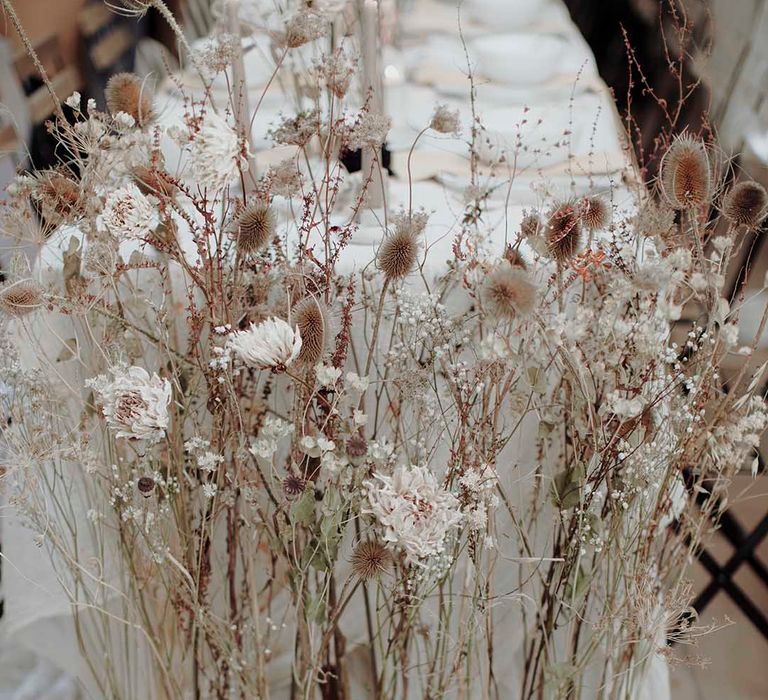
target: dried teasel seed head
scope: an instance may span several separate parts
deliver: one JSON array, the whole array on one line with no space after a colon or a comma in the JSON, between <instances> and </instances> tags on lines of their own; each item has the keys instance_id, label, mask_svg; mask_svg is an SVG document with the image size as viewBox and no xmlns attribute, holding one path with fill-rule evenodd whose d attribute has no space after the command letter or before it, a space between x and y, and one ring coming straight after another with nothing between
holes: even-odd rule
<instances>
[{"instance_id":1,"label":"dried teasel seed head","mask_svg":"<svg viewBox=\"0 0 768 700\"><path fill-rule=\"evenodd\" d=\"M402 278L409 274L417 262L419 247L417 235L410 227L397 227L393 232L387 235L379 248L377 256L378 265L387 280L394 280Z\"/></svg>"},{"instance_id":2,"label":"dried teasel seed head","mask_svg":"<svg viewBox=\"0 0 768 700\"><path fill-rule=\"evenodd\" d=\"M582 201L581 208L581 221L584 227L589 231L595 231L604 228L608 223L610 219L610 214L608 204L600 197L587 197Z\"/></svg>"},{"instance_id":3,"label":"dried teasel seed head","mask_svg":"<svg viewBox=\"0 0 768 700\"><path fill-rule=\"evenodd\" d=\"M313 366L319 363L333 348L333 342L337 333L332 312L324 302L313 297L306 297L294 307L291 314L293 322L298 327L302 340L302 347L297 361Z\"/></svg>"},{"instance_id":4,"label":"dried teasel seed head","mask_svg":"<svg viewBox=\"0 0 768 700\"><path fill-rule=\"evenodd\" d=\"M382 543L374 540L360 542L355 548L351 558L352 571L359 578L364 581L368 581L377 578L386 572L390 567L392 562L392 558L390 553Z\"/></svg>"},{"instance_id":5,"label":"dried teasel seed head","mask_svg":"<svg viewBox=\"0 0 768 700\"><path fill-rule=\"evenodd\" d=\"M137 487L140 493L145 497L149 497L153 491L155 487L155 481L152 477L144 476L139 478L137 483Z\"/></svg>"},{"instance_id":6,"label":"dried teasel seed head","mask_svg":"<svg viewBox=\"0 0 768 700\"><path fill-rule=\"evenodd\" d=\"M365 438L359 435L354 435L346 441L346 453L353 466L359 466L363 461L367 455L368 450L368 446Z\"/></svg>"},{"instance_id":7,"label":"dried teasel seed head","mask_svg":"<svg viewBox=\"0 0 768 700\"><path fill-rule=\"evenodd\" d=\"M24 280L8 284L0 288L0 309L5 315L18 318L27 315L41 306L43 302L43 294L41 288L34 282L28 280Z\"/></svg>"},{"instance_id":8,"label":"dried teasel seed head","mask_svg":"<svg viewBox=\"0 0 768 700\"><path fill-rule=\"evenodd\" d=\"M547 224L547 246L550 254L554 260L560 264L566 263L577 254L581 244L581 218L575 206L571 203L563 203L557 207L550 213Z\"/></svg>"},{"instance_id":9,"label":"dried teasel seed head","mask_svg":"<svg viewBox=\"0 0 768 700\"><path fill-rule=\"evenodd\" d=\"M745 226L748 230L752 230L761 224L768 214L768 194L763 186L753 181L744 181L736 184L725 196L723 204L723 214L731 224Z\"/></svg>"},{"instance_id":10,"label":"dried teasel seed head","mask_svg":"<svg viewBox=\"0 0 768 700\"><path fill-rule=\"evenodd\" d=\"M511 244L507 244L504 253L504 257L513 267L517 267L526 270L527 268L525 261L516 247L515 249Z\"/></svg>"},{"instance_id":11,"label":"dried teasel seed head","mask_svg":"<svg viewBox=\"0 0 768 700\"><path fill-rule=\"evenodd\" d=\"M706 146L700 141L687 136L681 136L676 138L662 159L661 168L661 184L665 197L674 209L689 209L696 208L711 200L713 183L711 166Z\"/></svg>"},{"instance_id":12,"label":"dried teasel seed head","mask_svg":"<svg viewBox=\"0 0 768 700\"><path fill-rule=\"evenodd\" d=\"M238 249L243 253L248 254L256 252L266 246L274 236L276 231L276 217L270 206L263 202L255 202L248 205L243 209L235 220L233 233Z\"/></svg>"},{"instance_id":13,"label":"dried teasel seed head","mask_svg":"<svg viewBox=\"0 0 768 700\"><path fill-rule=\"evenodd\" d=\"M143 166L138 166L132 170L132 176L136 185L143 194L148 195L152 195L170 198L174 196L177 191L176 186L169 180L165 177L163 172L156 169Z\"/></svg>"},{"instance_id":14,"label":"dried teasel seed head","mask_svg":"<svg viewBox=\"0 0 768 700\"><path fill-rule=\"evenodd\" d=\"M294 475L288 475L283 481L282 485L284 494L289 498L294 498L302 494L306 490L307 482L304 478Z\"/></svg>"},{"instance_id":15,"label":"dried teasel seed head","mask_svg":"<svg viewBox=\"0 0 768 700\"><path fill-rule=\"evenodd\" d=\"M541 219L537 213L528 213L523 219L520 226L521 235L525 238L528 239L536 238L541 232L542 226Z\"/></svg>"},{"instance_id":16,"label":"dried teasel seed head","mask_svg":"<svg viewBox=\"0 0 768 700\"><path fill-rule=\"evenodd\" d=\"M494 270L487 277L481 289L481 298L484 306L491 316L504 319L509 319L530 314L535 307L537 296L537 288L526 271L520 268L513 267L505 260Z\"/></svg>"},{"instance_id":17,"label":"dried teasel seed head","mask_svg":"<svg viewBox=\"0 0 768 700\"><path fill-rule=\"evenodd\" d=\"M138 125L143 126L150 122L154 116L153 111L152 101L148 91L140 77L132 73L119 73L114 75L108 80L105 90L105 98L108 110L113 116L120 112L126 113L132 117Z\"/></svg>"}]
</instances>

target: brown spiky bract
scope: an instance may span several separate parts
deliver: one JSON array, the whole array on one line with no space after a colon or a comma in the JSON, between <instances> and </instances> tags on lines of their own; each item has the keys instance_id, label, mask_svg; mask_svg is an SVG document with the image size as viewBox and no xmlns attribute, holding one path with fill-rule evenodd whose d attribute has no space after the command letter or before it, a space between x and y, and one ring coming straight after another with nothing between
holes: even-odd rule
<instances>
[{"instance_id":1,"label":"brown spiky bract","mask_svg":"<svg viewBox=\"0 0 768 700\"><path fill-rule=\"evenodd\" d=\"M584 227L589 231L595 231L603 228L608 224L610 217L609 208L606 202L600 197L588 197L583 200L581 210L581 220Z\"/></svg>"},{"instance_id":2,"label":"brown spiky bract","mask_svg":"<svg viewBox=\"0 0 768 700\"><path fill-rule=\"evenodd\" d=\"M245 254L255 253L265 247L275 235L276 227L276 218L270 206L263 202L255 202L246 206L240 213L235 222L233 233L238 249Z\"/></svg>"},{"instance_id":3,"label":"brown spiky bract","mask_svg":"<svg viewBox=\"0 0 768 700\"><path fill-rule=\"evenodd\" d=\"M417 238L413 231L405 227L397 229L386 237L380 246L377 257L379 267L388 280L400 279L410 273L416 264L419 248Z\"/></svg>"},{"instance_id":4,"label":"brown spiky bract","mask_svg":"<svg viewBox=\"0 0 768 700\"><path fill-rule=\"evenodd\" d=\"M356 546L351 559L352 571L359 578L364 581L368 581L379 577L389 569L392 560L391 555L384 545L374 540L370 540L361 542Z\"/></svg>"},{"instance_id":5,"label":"brown spiky bract","mask_svg":"<svg viewBox=\"0 0 768 700\"><path fill-rule=\"evenodd\" d=\"M513 267L505 261L487 276L481 291L482 301L487 311L495 318L509 319L530 314L535 307L537 295L537 289L526 271L518 267Z\"/></svg>"},{"instance_id":6,"label":"brown spiky bract","mask_svg":"<svg viewBox=\"0 0 768 700\"><path fill-rule=\"evenodd\" d=\"M553 259L560 264L566 263L577 254L581 245L582 230L580 214L572 203L563 203L557 207L550 213L547 224L547 244L549 252Z\"/></svg>"},{"instance_id":7,"label":"brown spiky bract","mask_svg":"<svg viewBox=\"0 0 768 700\"><path fill-rule=\"evenodd\" d=\"M675 139L663 158L661 166L661 182L665 197L674 209L694 209L710 201L712 194L713 179L707 150L703 142L683 135Z\"/></svg>"},{"instance_id":8,"label":"brown spiky bract","mask_svg":"<svg viewBox=\"0 0 768 700\"><path fill-rule=\"evenodd\" d=\"M761 224L768 213L768 194L763 186L753 181L744 181L736 184L724 198L723 207L723 214L732 225L745 226L748 230L752 230Z\"/></svg>"},{"instance_id":9,"label":"brown spiky bract","mask_svg":"<svg viewBox=\"0 0 768 700\"><path fill-rule=\"evenodd\" d=\"M155 169L142 166L138 166L132 170L133 180L141 192L146 195L150 194L159 197L173 197L177 191L177 187L160 171Z\"/></svg>"},{"instance_id":10,"label":"brown spiky bract","mask_svg":"<svg viewBox=\"0 0 768 700\"><path fill-rule=\"evenodd\" d=\"M292 311L293 322L298 326L302 340L302 346L297 361L313 366L322 360L324 356L330 352L334 338L330 311L325 303L312 297L307 297L299 302Z\"/></svg>"},{"instance_id":11,"label":"brown spiky bract","mask_svg":"<svg viewBox=\"0 0 768 700\"><path fill-rule=\"evenodd\" d=\"M128 113L140 127L152 121L154 114L151 97L140 77L132 73L119 73L112 76L107 83L105 90L105 98L108 110L113 116L120 112Z\"/></svg>"}]
</instances>

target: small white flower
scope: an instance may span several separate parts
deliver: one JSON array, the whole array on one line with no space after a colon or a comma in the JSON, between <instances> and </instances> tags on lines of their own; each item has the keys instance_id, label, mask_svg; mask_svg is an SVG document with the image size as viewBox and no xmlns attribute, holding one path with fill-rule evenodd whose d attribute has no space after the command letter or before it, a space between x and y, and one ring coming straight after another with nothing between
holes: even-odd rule
<instances>
[{"instance_id":1,"label":"small white flower","mask_svg":"<svg viewBox=\"0 0 768 700\"><path fill-rule=\"evenodd\" d=\"M188 179L201 187L212 189L221 189L237 177L241 169L245 169L247 163L243 157L242 145L236 132L225 119L211 111L207 111L198 130L190 132L179 130L175 132L182 145L187 142L189 153L186 163Z\"/></svg>"},{"instance_id":2,"label":"small white flower","mask_svg":"<svg viewBox=\"0 0 768 700\"><path fill-rule=\"evenodd\" d=\"M227 344L230 349L247 365L263 369L283 370L292 364L301 351L302 341L298 327L294 328L280 318L269 318L258 325L251 324L249 329L242 331L236 331L231 334Z\"/></svg>"},{"instance_id":3,"label":"small white flower","mask_svg":"<svg viewBox=\"0 0 768 700\"><path fill-rule=\"evenodd\" d=\"M74 91L65 101L66 105L74 110L80 110L81 100L81 95L78 91Z\"/></svg>"},{"instance_id":4,"label":"small white flower","mask_svg":"<svg viewBox=\"0 0 768 700\"><path fill-rule=\"evenodd\" d=\"M120 130L125 130L133 128L135 126L136 122L135 118L131 115L125 112L121 111L114 115L113 120L113 125Z\"/></svg>"},{"instance_id":5,"label":"small white flower","mask_svg":"<svg viewBox=\"0 0 768 700\"><path fill-rule=\"evenodd\" d=\"M341 369L326 365L318 364L316 367L316 375L318 383L325 388L333 388L341 375Z\"/></svg>"},{"instance_id":6,"label":"small white flower","mask_svg":"<svg viewBox=\"0 0 768 700\"><path fill-rule=\"evenodd\" d=\"M150 201L138 188L135 184L131 183L111 192L107 197L101 213L97 218L97 229L104 230L121 239L142 239L155 230L159 224L159 216L157 211Z\"/></svg>"},{"instance_id":7,"label":"small white flower","mask_svg":"<svg viewBox=\"0 0 768 700\"><path fill-rule=\"evenodd\" d=\"M353 412L353 421L356 427L363 426L367 423L368 417L364 412L356 408Z\"/></svg>"},{"instance_id":8,"label":"small white flower","mask_svg":"<svg viewBox=\"0 0 768 700\"><path fill-rule=\"evenodd\" d=\"M435 476L427 467L411 466L399 466L390 477L374 473L374 479L364 482L368 492L368 508L362 511L374 515L384 530L383 539L395 547L403 548L408 562L417 564L444 551L446 539L451 530L457 528L463 519L458 500L453 494L440 487Z\"/></svg>"},{"instance_id":9,"label":"small white flower","mask_svg":"<svg viewBox=\"0 0 768 700\"><path fill-rule=\"evenodd\" d=\"M202 485L202 491L205 498L210 499L214 498L217 492L217 488L216 484L208 482Z\"/></svg>"},{"instance_id":10,"label":"small white flower","mask_svg":"<svg viewBox=\"0 0 768 700\"><path fill-rule=\"evenodd\" d=\"M622 418L633 418L639 415L643 411L644 403L641 397L627 398L623 397L621 392L617 391L613 391L607 397L606 405L609 411Z\"/></svg>"},{"instance_id":11,"label":"small white flower","mask_svg":"<svg viewBox=\"0 0 768 700\"><path fill-rule=\"evenodd\" d=\"M351 390L361 394L365 392L369 385L369 379L366 377L361 377L353 372L347 372L345 379L347 384Z\"/></svg>"},{"instance_id":12,"label":"small white flower","mask_svg":"<svg viewBox=\"0 0 768 700\"><path fill-rule=\"evenodd\" d=\"M171 399L171 383L166 379L161 379L156 373L151 376L141 367L133 366L126 369L114 369L112 382L102 375L86 382L97 392L102 403L102 411L110 428L115 430L117 438L142 439L152 442L156 442L163 438L169 423L168 407Z\"/></svg>"}]
</instances>

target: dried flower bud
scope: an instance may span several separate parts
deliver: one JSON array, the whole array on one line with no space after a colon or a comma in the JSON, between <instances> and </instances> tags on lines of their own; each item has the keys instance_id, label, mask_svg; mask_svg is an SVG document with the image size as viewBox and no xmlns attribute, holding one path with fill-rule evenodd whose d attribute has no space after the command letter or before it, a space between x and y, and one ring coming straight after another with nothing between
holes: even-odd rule
<instances>
[{"instance_id":1,"label":"dried flower bud","mask_svg":"<svg viewBox=\"0 0 768 700\"><path fill-rule=\"evenodd\" d=\"M662 160L661 167L661 182L664 195L674 209L689 209L698 207L709 201L712 195L712 173L706 147L702 142L687 136L682 136L675 139Z\"/></svg>"},{"instance_id":2,"label":"dried flower bud","mask_svg":"<svg viewBox=\"0 0 768 700\"><path fill-rule=\"evenodd\" d=\"M294 475L288 475L283 481L283 491L287 498L294 498L302 494L306 490L307 482L304 478Z\"/></svg>"},{"instance_id":3,"label":"dried flower bud","mask_svg":"<svg viewBox=\"0 0 768 700\"><path fill-rule=\"evenodd\" d=\"M42 216L49 225L56 226L71 220L79 214L81 209L81 189L80 184L58 169L40 171L37 177L37 182L33 195L34 200L38 203Z\"/></svg>"},{"instance_id":4,"label":"dried flower bud","mask_svg":"<svg viewBox=\"0 0 768 700\"><path fill-rule=\"evenodd\" d=\"M359 435L354 435L346 441L346 454L353 466L358 466L364 462L368 452L368 447L366 439Z\"/></svg>"},{"instance_id":5,"label":"dried flower bud","mask_svg":"<svg viewBox=\"0 0 768 700\"><path fill-rule=\"evenodd\" d=\"M301 334L302 342L302 348L297 361L313 366L319 363L333 348L333 343L336 333L331 311L325 303L312 297L307 297L299 302L292 311L292 317Z\"/></svg>"},{"instance_id":6,"label":"dried flower bud","mask_svg":"<svg viewBox=\"0 0 768 700\"><path fill-rule=\"evenodd\" d=\"M637 222L638 234L648 237L666 239L674 226L675 222L675 211L668 206L650 199L642 208L637 218Z\"/></svg>"},{"instance_id":7,"label":"dried flower bud","mask_svg":"<svg viewBox=\"0 0 768 700\"><path fill-rule=\"evenodd\" d=\"M355 151L364 148L379 148L385 141L391 125L391 119L387 116L376 112L362 111L359 115L357 120L347 131L346 146L348 150Z\"/></svg>"},{"instance_id":8,"label":"dried flower bud","mask_svg":"<svg viewBox=\"0 0 768 700\"><path fill-rule=\"evenodd\" d=\"M239 250L245 254L257 252L266 246L274 236L276 231L276 217L268 204L257 201L246 206L238 216L234 224L233 235Z\"/></svg>"},{"instance_id":9,"label":"dried flower bud","mask_svg":"<svg viewBox=\"0 0 768 700\"><path fill-rule=\"evenodd\" d=\"M459 134L461 129L458 109L452 110L446 105L440 104L435 107L430 124L430 126L434 131L444 134Z\"/></svg>"},{"instance_id":10,"label":"dried flower bud","mask_svg":"<svg viewBox=\"0 0 768 700\"><path fill-rule=\"evenodd\" d=\"M768 213L768 194L763 186L753 181L744 181L737 184L726 194L723 205L723 214L731 224L744 226L749 230L756 228L765 218Z\"/></svg>"},{"instance_id":11,"label":"dried flower bud","mask_svg":"<svg viewBox=\"0 0 768 700\"><path fill-rule=\"evenodd\" d=\"M137 483L137 487L139 491L145 498L150 496L153 491L155 487L155 481L152 477L144 476L139 479Z\"/></svg>"},{"instance_id":12,"label":"dried flower bud","mask_svg":"<svg viewBox=\"0 0 768 700\"><path fill-rule=\"evenodd\" d=\"M581 222L588 231L595 231L603 228L608 224L610 217L609 208L605 201L599 197L588 197L583 200L581 207Z\"/></svg>"},{"instance_id":13,"label":"dried flower bud","mask_svg":"<svg viewBox=\"0 0 768 700\"><path fill-rule=\"evenodd\" d=\"M337 98L342 99L346 94L350 86L356 67L356 62L348 57L342 48L338 48L331 56L326 57L321 61L317 63L315 69L318 77L322 79L329 91L334 94Z\"/></svg>"},{"instance_id":14,"label":"dried flower bud","mask_svg":"<svg viewBox=\"0 0 768 700\"><path fill-rule=\"evenodd\" d=\"M409 228L396 228L395 231L386 236L379 249L377 256L378 264L386 279L391 280L400 279L411 272L417 261L419 247L417 237Z\"/></svg>"},{"instance_id":15,"label":"dried flower bud","mask_svg":"<svg viewBox=\"0 0 768 700\"><path fill-rule=\"evenodd\" d=\"M368 581L377 578L387 571L391 564L392 560L391 555L384 545L380 542L371 540L360 542L355 548L351 559L352 571L356 576L364 581Z\"/></svg>"},{"instance_id":16,"label":"dried flower bud","mask_svg":"<svg viewBox=\"0 0 768 700\"><path fill-rule=\"evenodd\" d=\"M514 267L518 267L524 270L528 268L523 258L516 247L515 249L511 244L507 244L504 253L504 258Z\"/></svg>"},{"instance_id":17,"label":"dried flower bud","mask_svg":"<svg viewBox=\"0 0 768 700\"><path fill-rule=\"evenodd\" d=\"M269 134L274 141L281 144L303 147L319 132L320 126L320 118L317 110L299 112L296 116L283 118L277 128L270 130Z\"/></svg>"},{"instance_id":18,"label":"dried flower bud","mask_svg":"<svg viewBox=\"0 0 768 700\"><path fill-rule=\"evenodd\" d=\"M581 244L581 222L579 214L572 203L564 203L557 207L549 216L547 230L547 244L551 257L560 264L565 263L576 255Z\"/></svg>"},{"instance_id":19,"label":"dried flower bud","mask_svg":"<svg viewBox=\"0 0 768 700\"><path fill-rule=\"evenodd\" d=\"M6 285L0 289L0 311L9 316L18 318L26 315L30 313L41 306L43 302L43 296L41 288L34 282L27 280L23 280Z\"/></svg>"},{"instance_id":20,"label":"dried flower bud","mask_svg":"<svg viewBox=\"0 0 768 700\"><path fill-rule=\"evenodd\" d=\"M530 213L525 216L522 221L520 227L520 231L522 236L527 239L532 239L537 237L541 233L542 225L540 217L537 213Z\"/></svg>"},{"instance_id":21,"label":"dried flower bud","mask_svg":"<svg viewBox=\"0 0 768 700\"><path fill-rule=\"evenodd\" d=\"M504 319L510 319L519 315L523 316L531 313L535 307L537 295L537 289L526 271L520 268L514 268L505 260L487 277L481 289L481 298L485 307L492 316Z\"/></svg>"},{"instance_id":22,"label":"dried flower bud","mask_svg":"<svg viewBox=\"0 0 768 700\"><path fill-rule=\"evenodd\" d=\"M114 116L121 112L130 115L138 125L143 126L149 123L154 116L153 111L152 101L148 91L140 78L132 73L117 73L110 78L105 89L105 98L109 112Z\"/></svg>"}]
</instances>

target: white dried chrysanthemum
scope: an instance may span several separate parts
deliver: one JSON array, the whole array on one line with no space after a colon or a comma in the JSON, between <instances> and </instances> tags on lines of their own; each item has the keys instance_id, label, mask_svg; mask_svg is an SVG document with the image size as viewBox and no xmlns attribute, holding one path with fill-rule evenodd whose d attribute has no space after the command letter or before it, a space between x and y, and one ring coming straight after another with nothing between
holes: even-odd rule
<instances>
[{"instance_id":1,"label":"white dried chrysanthemum","mask_svg":"<svg viewBox=\"0 0 768 700\"><path fill-rule=\"evenodd\" d=\"M374 478L366 482L368 506L362 512L374 515L384 530L383 540L392 546L402 548L409 563L421 564L427 559L443 552L447 535L460 524L463 518L458 499L451 493L440 486L435 476L427 467L413 466L398 466L390 477L374 473Z\"/></svg>"},{"instance_id":2,"label":"white dried chrysanthemum","mask_svg":"<svg viewBox=\"0 0 768 700\"><path fill-rule=\"evenodd\" d=\"M155 230L159 224L159 215L152 203L138 188L135 184L130 183L111 192L106 199L101 213L97 219L97 228L101 231L107 231L114 236L120 239L128 238L142 239Z\"/></svg>"},{"instance_id":3,"label":"white dried chrysanthemum","mask_svg":"<svg viewBox=\"0 0 768 700\"><path fill-rule=\"evenodd\" d=\"M238 176L241 170L247 169L247 162L244 157L243 146L237 133L224 118L212 112L206 112L199 129L189 134L188 155L186 163L186 177L197 185L211 189L221 189Z\"/></svg>"},{"instance_id":4,"label":"white dried chrysanthemum","mask_svg":"<svg viewBox=\"0 0 768 700\"><path fill-rule=\"evenodd\" d=\"M252 323L247 330L233 332L229 337L228 346L245 364L262 369L283 370L292 364L301 351L302 341L298 327L293 328L284 320L277 318L269 318L257 325Z\"/></svg>"},{"instance_id":5,"label":"white dried chrysanthemum","mask_svg":"<svg viewBox=\"0 0 768 700\"><path fill-rule=\"evenodd\" d=\"M109 380L104 374L85 382L97 393L102 404L102 411L109 427L116 432L116 437L148 441L152 443L162 440L169 425L168 407L171 400L171 383L166 379L162 379L156 374L150 376L146 370L137 366L112 369L113 380Z\"/></svg>"}]
</instances>

